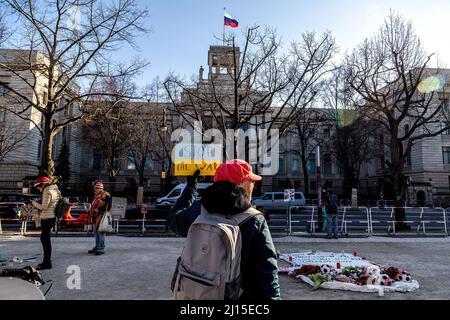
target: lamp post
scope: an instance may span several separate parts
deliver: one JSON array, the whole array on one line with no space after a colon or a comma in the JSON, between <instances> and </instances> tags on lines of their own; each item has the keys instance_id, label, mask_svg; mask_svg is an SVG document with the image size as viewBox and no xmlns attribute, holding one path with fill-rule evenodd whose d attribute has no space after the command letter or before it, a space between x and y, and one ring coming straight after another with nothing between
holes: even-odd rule
<instances>
[{"instance_id":1,"label":"lamp post","mask_svg":"<svg viewBox=\"0 0 450 320\"><path fill-rule=\"evenodd\" d=\"M162 146L162 163L161 182L161 191L164 192L165 190L165 181L166 177L165 164L165 151L164 140L163 138L168 130L166 122L166 111L164 107L163 110L163 118L162 123L160 127L161 140Z\"/></svg>"},{"instance_id":2,"label":"lamp post","mask_svg":"<svg viewBox=\"0 0 450 320\"><path fill-rule=\"evenodd\" d=\"M317 180L316 178L317 184L317 188L318 198L317 196L318 202L318 206L321 206L322 204L322 197L321 192L322 194L321 177L321 170L320 151L320 146L317 146L317 161L316 174Z\"/></svg>"}]
</instances>

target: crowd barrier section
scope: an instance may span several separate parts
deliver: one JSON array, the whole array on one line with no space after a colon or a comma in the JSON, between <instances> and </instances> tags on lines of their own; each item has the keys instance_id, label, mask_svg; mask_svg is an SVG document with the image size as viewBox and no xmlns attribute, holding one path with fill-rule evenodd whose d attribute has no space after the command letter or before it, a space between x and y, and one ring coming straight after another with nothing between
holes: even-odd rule
<instances>
[{"instance_id":1,"label":"crowd barrier section","mask_svg":"<svg viewBox=\"0 0 450 320\"><path fill-rule=\"evenodd\" d=\"M401 209L405 210L405 221L396 221L395 212L398 207L386 207L382 208L376 207L372 207L369 211L369 215L371 219L371 235L375 234L381 231L384 233L395 235L398 233L397 227L398 223L402 223L409 227L411 231L415 230L417 234L421 234L426 235L430 233L430 231L442 230L444 235L448 236L447 215L446 210L442 208L409 207L402 207Z\"/></svg>"},{"instance_id":2,"label":"crowd barrier section","mask_svg":"<svg viewBox=\"0 0 450 320\"><path fill-rule=\"evenodd\" d=\"M136 227L140 230L142 234L145 234L148 228L151 227L161 227L161 224L163 224L165 232L169 232L166 219L123 219L120 217L113 217L113 224L114 234L118 236L121 224L122 223L136 223L131 227ZM151 223L162 223L158 225L151 225ZM123 226L122 224L122 227L130 227L130 225L127 225ZM150 223L150 225L148 224L146 223Z\"/></svg>"},{"instance_id":3,"label":"crowd barrier section","mask_svg":"<svg viewBox=\"0 0 450 320\"><path fill-rule=\"evenodd\" d=\"M269 229L274 232L282 232L287 234L288 236L289 232L289 216L288 212L289 210L288 208L284 209L271 209L273 210L268 209L258 208L264 215L266 219L269 226Z\"/></svg>"},{"instance_id":4,"label":"crowd barrier section","mask_svg":"<svg viewBox=\"0 0 450 320\"><path fill-rule=\"evenodd\" d=\"M22 219L0 219L0 235L4 234L3 233L2 221L9 221L20 222L20 225L19 230L21 236L26 235L27 231L27 225L28 221L20 220Z\"/></svg>"},{"instance_id":5,"label":"crowd barrier section","mask_svg":"<svg viewBox=\"0 0 450 320\"><path fill-rule=\"evenodd\" d=\"M313 214L317 213L317 207L313 206L295 206L293 207L289 207L288 212L288 235L292 235L297 232L308 233L315 233L315 224L316 222Z\"/></svg>"},{"instance_id":6,"label":"crowd barrier section","mask_svg":"<svg viewBox=\"0 0 450 320\"><path fill-rule=\"evenodd\" d=\"M348 235L353 231L362 230L369 235L389 234L394 235L398 234L397 225L398 221L395 220L395 211L396 207L373 207L369 208L363 207L354 208L350 207L341 207L338 212L340 221L340 235ZM318 206L294 206L287 209L266 211L270 229L274 231L286 232L287 235L294 235L300 233L316 234L319 221L318 218ZM448 215L450 212L450 208L434 208L402 207L405 211L405 221L403 221L410 229L418 234L426 235L433 234L443 234L449 237L448 228ZM121 228L128 228L139 229L142 234L145 234L148 228L158 228L163 227L167 233L168 229L165 219L124 219L120 216L113 216L113 234L118 235ZM3 222L18 222L19 231L21 235L26 235L29 221L23 221L20 219L0 219L0 235L3 235ZM86 233L88 234L92 232L86 224L74 224L71 226L83 226ZM57 235L61 230L55 225L54 231ZM63 221L80 222L72 219Z\"/></svg>"},{"instance_id":7,"label":"crowd barrier section","mask_svg":"<svg viewBox=\"0 0 450 320\"><path fill-rule=\"evenodd\" d=\"M443 208L423 208L420 217L420 222L418 228L418 233L420 232L420 228L422 228L422 233L425 235L431 231L443 231L444 236L448 236L448 225L447 227L448 220L447 211Z\"/></svg>"},{"instance_id":8,"label":"crowd barrier section","mask_svg":"<svg viewBox=\"0 0 450 320\"><path fill-rule=\"evenodd\" d=\"M369 209L366 207L356 207L358 208L350 207L344 207L343 212L340 233L344 235L349 235L349 230L353 231L358 230L363 230L369 237L371 234L371 222Z\"/></svg>"},{"instance_id":9,"label":"crowd barrier section","mask_svg":"<svg viewBox=\"0 0 450 320\"><path fill-rule=\"evenodd\" d=\"M388 233L391 228L395 228L395 225L393 225L393 220L392 218L394 214L394 208L390 207L374 207L370 208L369 207L370 225L371 235L373 235L379 231L382 230L384 234Z\"/></svg>"}]
</instances>

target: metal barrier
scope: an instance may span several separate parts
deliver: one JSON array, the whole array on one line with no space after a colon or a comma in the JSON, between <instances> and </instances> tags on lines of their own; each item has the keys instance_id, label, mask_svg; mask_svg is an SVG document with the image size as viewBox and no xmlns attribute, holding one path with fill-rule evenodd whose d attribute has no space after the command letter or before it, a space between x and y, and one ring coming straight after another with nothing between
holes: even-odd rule
<instances>
[{"instance_id":1,"label":"metal barrier","mask_svg":"<svg viewBox=\"0 0 450 320\"><path fill-rule=\"evenodd\" d=\"M445 209L439 208L411 207L372 207L369 211L371 222L371 235L375 234L374 230L385 230L386 233L395 235L398 231L396 229L399 223L406 225L412 230L416 230L416 234L420 234L427 235L427 229L435 230L438 229L442 229L442 224L444 225L443 229L445 235L448 235L447 216ZM395 209L405 209L405 221L397 221L395 215Z\"/></svg>"},{"instance_id":2,"label":"metal barrier","mask_svg":"<svg viewBox=\"0 0 450 320\"><path fill-rule=\"evenodd\" d=\"M0 219L0 235L4 234L3 233L2 221L11 221L20 222L20 228L19 230L21 236L26 235L27 231L27 225L29 221L28 220L14 219Z\"/></svg>"},{"instance_id":3,"label":"metal barrier","mask_svg":"<svg viewBox=\"0 0 450 320\"><path fill-rule=\"evenodd\" d=\"M371 207L370 209L369 207L370 225L370 231L371 235L375 235L374 226L375 224L376 230L382 229L382 231L385 227L385 232L389 232L392 222L393 224L392 219L394 212L394 208L384 207Z\"/></svg>"},{"instance_id":4,"label":"metal barrier","mask_svg":"<svg viewBox=\"0 0 450 320\"><path fill-rule=\"evenodd\" d=\"M423 208L420 217L420 222L417 231L420 232L420 227L422 227L423 233L425 235L427 234L427 224L429 225L428 230L442 230L442 227L438 228L439 225L443 224L444 228L444 235L448 236L448 228L447 223L448 223L446 210L443 208ZM438 219L442 217L442 221Z\"/></svg>"},{"instance_id":5,"label":"metal barrier","mask_svg":"<svg viewBox=\"0 0 450 320\"><path fill-rule=\"evenodd\" d=\"M367 207L360 207L356 208L350 207L344 207L341 226L341 231L340 229L341 234L349 235L349 223L352 230L364 228L360 225L362 224L366 229L364 230L370 237L371 233L371 220L369 210ZM361 212L365 213L363 217L358 213L362 213Z\"/></svg>"},{"instance_id":6,"label":"metal barrier","mask_svg":"<svg viewBox=\"0 0 450 320\"><path fill-rule=\"evenodd\" d=\"M114 234L118 235L119 234L120 224L122 222L137 222L142 234L145 234L149 225L145 224L148 223L154 223L163 222L164 224L164 228L165 232L168 232L167 220L165 219L125 219L114 217L113 218L113 224ZM158 225L159 228L162 225Z\"/></svg>"},{"instance_id":7,"label":"metal barrier","mask_svg":"<svg viewBox=\"0 0 450 320\"><path fill-rule=\"evenodd\" d=\"M342 236L342 234L349 235L349 229L361 229L360 223L364 225L364 232L370 235L371 228L370 225L370 216L368 208L364 207L355 208L349 207L342 208L339 208L338 215L341 222L340 230L339 231ZM316 226L320 220L316 219L315 214L320 214L317 206L289 207L287 220L288 228L288 235L294 234L293 228L295 224L299 225L304 228L306 227L306 232L315 235L316 233ZM364 212L364 217L357 215L351 213L354 212ZM295 214L295 211L300 211L300 213ZM327 220L322 222L326 224ZM307 214L304 214L306 210Z\"/></svg>"},{"instance_id":8,"label":"metal barrier","mask_svg":"<svg viewBox=\"0 0 450 320\"><path fill-rule=\"evenodd\" d=\"M305 228L306 226L306 232L315 234L315 223L314 214L317 210L317 207L313 206L296 206L292 207L289 207L288 212L288 235L293 235L293 228L292 224L297 223L301 225L306 222ZM304 212L311 210L311 214L304 214ZM293 215L297 215L294 221L293 219ZM293 211L299 212L293 214Z\"/></svg>"}]
</instances>

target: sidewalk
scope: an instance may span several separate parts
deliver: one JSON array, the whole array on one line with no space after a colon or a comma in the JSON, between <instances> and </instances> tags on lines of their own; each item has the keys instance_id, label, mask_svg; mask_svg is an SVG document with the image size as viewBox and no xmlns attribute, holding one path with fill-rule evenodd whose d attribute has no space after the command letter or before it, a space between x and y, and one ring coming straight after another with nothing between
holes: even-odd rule
<instances>
[{"instance_id":1,"label":"sidewalk","mask_svg":"<svg viewBox=\"0 0 450 320\"><path fill-rule=\"evenodd\" d=\"M163 238L107 237L107 254L99 257L86 254L94 243L94 238L79 237L75 238L53 238L53 253L54 269L43 272L44 278L55 282L46 299L61 299L102 300L117 299L132 300L136 299L153 300L162 300L171 299L170 283L176 260L180 253L184 242L182 238ZM387 238L342 239L338 240L312 239L289 237L274 239L277 249L282 253L292 253L313 249L325 251L346 252L351 253L356 251L376 263L389 263L410 271L422 287L418 290L409 294L389 293L380 298L375 294L366 294L349 292L320 290L312 293L308 286L294 279L284 276L280 277L282 298L286 300L305 300L340 299L345 300L366 299L449 299L450 277L449 264L450 241L446 238L401 239ZM8 257L16 256L27 258L42 252L41 246L38 238L29 238L17 236L0 236L0 250ZM73 264L81 268L81 290L67 290L66 282L69 276L66 269Z\"/></svg>"}]
</instances>

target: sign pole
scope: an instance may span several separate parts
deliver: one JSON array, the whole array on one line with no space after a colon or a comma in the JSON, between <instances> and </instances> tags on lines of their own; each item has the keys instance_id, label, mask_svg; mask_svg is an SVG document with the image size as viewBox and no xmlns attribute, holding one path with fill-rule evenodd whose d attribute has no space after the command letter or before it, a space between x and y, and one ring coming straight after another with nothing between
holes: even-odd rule
<instances>
[{"instance_id":1,"label":"sign pole","mask_svg":"<svg viewBox=\"0 0 450 320\"><path fill-rule=\"evenodd\" d=\"M317 190L318 207L320 207L322 204L322 200L321 195L322 191L321 180L321 170L320 151L320 146L317 146L317 166L316 170Z\"/></svg>"}]
</instances>

